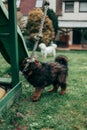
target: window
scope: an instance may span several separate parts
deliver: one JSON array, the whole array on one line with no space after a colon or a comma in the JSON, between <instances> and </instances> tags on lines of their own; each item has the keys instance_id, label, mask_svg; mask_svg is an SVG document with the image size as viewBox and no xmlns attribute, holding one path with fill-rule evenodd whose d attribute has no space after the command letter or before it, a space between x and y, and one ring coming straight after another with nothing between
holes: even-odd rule
<instances>
[{"instance_id":1,"label":"window","mask_svg":"<svg viewBox=\"0 0 87 130\"><path fill-rule=\"evenodd\" d=\"M43 0L37 0L36 3L36 7L42 7L43 3Z\"/></svg>"},{"instance_id":2,"label":"window","mask_svg":"<svg viewBox=\"0 0 87 130\"><path fill-rule=\"evenodd\" d=\"M79 11L82 12L87 12L87 2L80 2L79 5Z\"/></svg>"},{"instance_id":3,"label":"window","mask_svg":"<svg viewBox=\"0 0 87 130\"><path fill-rule=\"evenodd\" d=\"M74 2L65 2L65 12L74 12Z\"/></svg>"},{"instance_id":4,"label":"window","mask_svg":"<svg viewBox=\"0 0 87 130\"><path fill-rule=\"evenodd\" d=\"M16 0L16 4L17 8L20 8L20 4L21 0Z\"/></svg>"}]
</instances>

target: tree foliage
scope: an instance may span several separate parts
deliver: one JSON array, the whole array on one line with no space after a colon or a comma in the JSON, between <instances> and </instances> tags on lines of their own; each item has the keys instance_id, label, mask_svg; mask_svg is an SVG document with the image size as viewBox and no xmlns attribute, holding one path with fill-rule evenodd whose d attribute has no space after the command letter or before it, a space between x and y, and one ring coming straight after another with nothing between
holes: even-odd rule
<instances>
[{"instance_id":1,"label":"tree foliage","mask_svg":"<svg viewBox=\"0 0 87 130\"><path fill-rule=\"evenodd\" d=\"M47 13L48 17L52 20L53 28L54 26L55 35L55 37L58 31L58 17L55 12L51 9L48 9Z\"/></svg>"},{"instance_id":2,"label":"tree foliage","mask_svg":"<svg viewBox=\"0 0 87 130\"><path fill-rule=\"evenodd\" d=\"M21 30L23 29L23 25L21 21L21 20L23 16L21 12L19 11L17 11L17 23Z\"/></svg>"},{"instance_id":3,"label":"tree foliage","mask_svg":"<svg viewBox=\"0 0 87 130\"><path fill-rule=\"evenodd\" d=\"M34 37L38 34L40 27L41 23L41 19L42 19L44 13L43 12L40 8L37 8L33 9L33 10L29 12L28 16L28 20L26 28L29 39L33 44L35 42L35 38ZM44 42L47 46L49 44L51 40L55 37L55 34L52 22L49 18L50 17L46 16L45 23L44 22L43 33L42 31L43 36L41 40L40 41L40 42Z\"/></svg>"}]
</instances>

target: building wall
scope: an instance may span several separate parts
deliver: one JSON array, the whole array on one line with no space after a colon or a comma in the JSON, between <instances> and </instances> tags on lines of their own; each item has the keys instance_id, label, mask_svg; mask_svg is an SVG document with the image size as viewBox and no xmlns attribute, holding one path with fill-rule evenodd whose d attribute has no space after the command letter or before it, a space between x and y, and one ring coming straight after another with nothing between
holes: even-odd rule
<instances>
[{"instance_id":1,"label":"building wall","mask_svg":"<svg viewBox=\"0 0 87 130\"><path fill-rule=\"evenodd\" d=\"M79 21L83 20L86 21L87 19L87 12L81 13L83 12L79 12L79 2L75 2L74 5L74 12L70 13L71 12L66 13L65 10L65 2L63 2L62 9L62 16L59 16L58 19L61 20L81 20Z\"/></svg>"},{"instance_id":2,"label":"building wall","mask_svg":"<svg viewBox=\"0 0 87 130\"><path fill-rule=\"evenodd\" d=\"M53 9L54 12L56 12L56 0L50 0L50 2L49 0L50 4L49 8L52 9Z\"/></svg>"},{"instance_id":3,"label":"building wall","mask_svg":"<svg viewBox=\"0 0 87 130\"><path fill-rule=\"evenodd\" d=\"M63 15L62 14L62 0L56 0L56 14L59 16Z\"/></svg>"},{"instance_id":4,"label":"building wall","mask_svg":"<svg viewBox=\"0 0 87 130\"><path fill-rule=\"evenodd\" d=\"M78 0L74 1L74 11L72 12L65 12L65 2L64 1L68 2L68 0L63 0L62 5L62 15L60 15L58 16L58 20L61 22L62 21L61 28L61 30L68 29L69 29L70 28L71 30L71 31L66 34L69 35L69 39L68 43L69 45L76 44L76 43L73 43L75 38L76 39L77 39L77 43L78 42L78 39L76 38L75 34L76 30L78 31L78 26L79 28L81 28L81 25L80 27L81 22L82 22L86 23L84 24L82 24L82 26L84 25L84 29L83 27L82 28L83 32L84 32L85 27L87 30L87 23L86 25L87 21L87 12L80 12L79 9L79 1L81 0ZM64 21L65 23L65 20L68 24L68 22L72 22L73 26L75 30L74 32L72 26L71 28L70 26L69 24L69 28L67 27L65 28L62 27L64 25L62 25ZM85 39L83 39L82 41L82 33L80 39L81 39L79 43L78 44L82 44L80 43L85 41ZM78 21L78 25L77 29L76 27ZM87 44L87 39L86 42Z\"/></svg>"}]
</instances>

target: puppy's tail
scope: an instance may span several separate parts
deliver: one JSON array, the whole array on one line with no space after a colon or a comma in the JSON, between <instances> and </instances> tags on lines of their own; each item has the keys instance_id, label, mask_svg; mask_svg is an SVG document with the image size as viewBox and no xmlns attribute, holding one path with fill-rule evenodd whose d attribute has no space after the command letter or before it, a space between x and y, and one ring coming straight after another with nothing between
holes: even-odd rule
<instances>
[{"instance_id":1,"label":"puppy's tail","mask_svg":"<svg viewBox=\"0 0 87 130\"><path fill-rule=\"evenodd\" d=\"M61 56L57 56L55 59L55 62L57 62L68 67L68 58L65 56L59 55Z\"/></svg>"}]
</instances>

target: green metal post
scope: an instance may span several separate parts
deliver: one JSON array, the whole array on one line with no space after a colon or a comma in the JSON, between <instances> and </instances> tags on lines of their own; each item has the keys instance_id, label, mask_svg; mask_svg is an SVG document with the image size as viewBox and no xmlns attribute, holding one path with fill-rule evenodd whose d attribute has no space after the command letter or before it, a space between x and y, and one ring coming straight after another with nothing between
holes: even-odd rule
<instances>
[{"instance_id":1,"label":"green metal post","mask_svg":"<svg viewBox=\"0 0 87 130\"><path fill-rule=\"evenodd\" d=\"M16 85L19 81L19 64L18 66L19 62L18 59L19 61L18 54L18 43L17 28L17 20L16 15L17 17L16 12L17 14L16 9L16 0L8 0L8 4L9 16L9 27L10 31L9 29L10 35L10 44L9 42L10 48L10 53L11 51L10 56L11 62L12 76L12 87Z\"/></svg>"}]
</instances>

